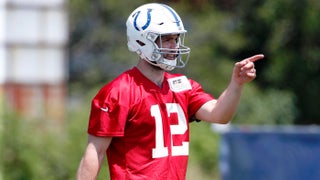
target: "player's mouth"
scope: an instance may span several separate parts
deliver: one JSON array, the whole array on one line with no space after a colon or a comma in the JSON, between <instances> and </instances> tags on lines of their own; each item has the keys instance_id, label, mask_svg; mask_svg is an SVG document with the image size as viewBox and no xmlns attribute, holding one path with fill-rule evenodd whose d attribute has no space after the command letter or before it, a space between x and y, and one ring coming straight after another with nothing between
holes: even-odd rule
<instances>
[{"instance_id":1,"label":"player's mouth","mask_svg":"<svg viewBox=\"0 0 320 180\"><path fill-rule=\"evenodd\" d=\"M176 59L178 55L176 54L165 54L163 57L166 59L171 60L175 60Z\"/></svg>"}]
</instances>

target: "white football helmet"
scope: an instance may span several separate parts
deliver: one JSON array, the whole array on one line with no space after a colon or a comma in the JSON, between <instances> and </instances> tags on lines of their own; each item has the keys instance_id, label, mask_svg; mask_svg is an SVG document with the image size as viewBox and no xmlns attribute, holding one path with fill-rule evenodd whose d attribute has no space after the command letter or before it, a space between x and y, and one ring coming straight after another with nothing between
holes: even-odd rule
<instances>
[{"instance_id":1,"label":"white football helmet","mask_svg":"<svg viewBox=\"0 0 320 180\"><path fill-rule=\"evenodd\" d=\"M161 68L168 71L172 70L177 67L182 69L186 64L189 58L190 51L189 47L184 46L184 39L186 31L180 18L178 14L170 7L164 4L156 3L149 3L151 4L146 4L139 7L132 12L128 18L126 24L127 28L128 48L130 51L135 52L143 59L147 61L153 65ZM179 36L177 44L179 48L174 49L163 48L160 43L159 47L156 43L156 41L159 37L161 42L161 37L165 35L171 35L173 34L178 34ZM174 60L165 59L164 54L168 55L168 54L177 56Z\"/></svg>"}]
</instances>

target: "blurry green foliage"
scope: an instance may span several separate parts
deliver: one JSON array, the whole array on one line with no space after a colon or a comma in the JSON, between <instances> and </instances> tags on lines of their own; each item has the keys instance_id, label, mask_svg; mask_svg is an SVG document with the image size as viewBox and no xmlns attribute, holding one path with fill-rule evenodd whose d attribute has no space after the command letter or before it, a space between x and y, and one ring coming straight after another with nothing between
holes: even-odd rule
<instances>
[{"instance_id":1,"label":"blurry green foliage","mask_svg":"<svg viewBox=\"0 0 320 180\"><path fill-rule=\"evenodd\" d=\"M69 157L67 159L66 143L67 137L65 132L60 132L59 128L51 127L44 122L34 121L30 121L16 117L12 115L6 115L4 118L4 127L1 139L2 137L3 148L1 154L3 169L3 179L21 180L26 179L66 179L70 176L68 166Z\"/></svg>"}]
</instances>

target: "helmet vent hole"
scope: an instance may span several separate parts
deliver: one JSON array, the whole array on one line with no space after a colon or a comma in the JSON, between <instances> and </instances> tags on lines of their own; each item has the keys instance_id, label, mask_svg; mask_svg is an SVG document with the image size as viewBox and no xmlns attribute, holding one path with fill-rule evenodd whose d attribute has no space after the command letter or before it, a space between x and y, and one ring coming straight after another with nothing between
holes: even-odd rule
<instances>
[{"instance_id":1,"label":"helmet vent hole","mask_svg":"<svg viewBox=\"0 0 320 180\"><path fill-rule=\"evenodd\" d=\"M165 23L163 22L162 22L157 25L163 25Z\"/></svg>"}]
</instances>

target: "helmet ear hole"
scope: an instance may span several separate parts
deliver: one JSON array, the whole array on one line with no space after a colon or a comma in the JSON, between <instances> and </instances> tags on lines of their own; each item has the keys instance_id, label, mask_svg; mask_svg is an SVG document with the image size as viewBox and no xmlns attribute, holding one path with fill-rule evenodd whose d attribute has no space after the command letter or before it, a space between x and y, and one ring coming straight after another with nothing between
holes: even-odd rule
<instances>
[{"instance_id":1,"label":"helmet ear hole","mask_svg":"<svg viewBox=\"0 0 320 180\"><path fill-rule=\"evenodd\" d=\"M145 46L145 43L141 42L143 41L137 40L135 41L141 46Z\"/></svg>"}]
</instances>

